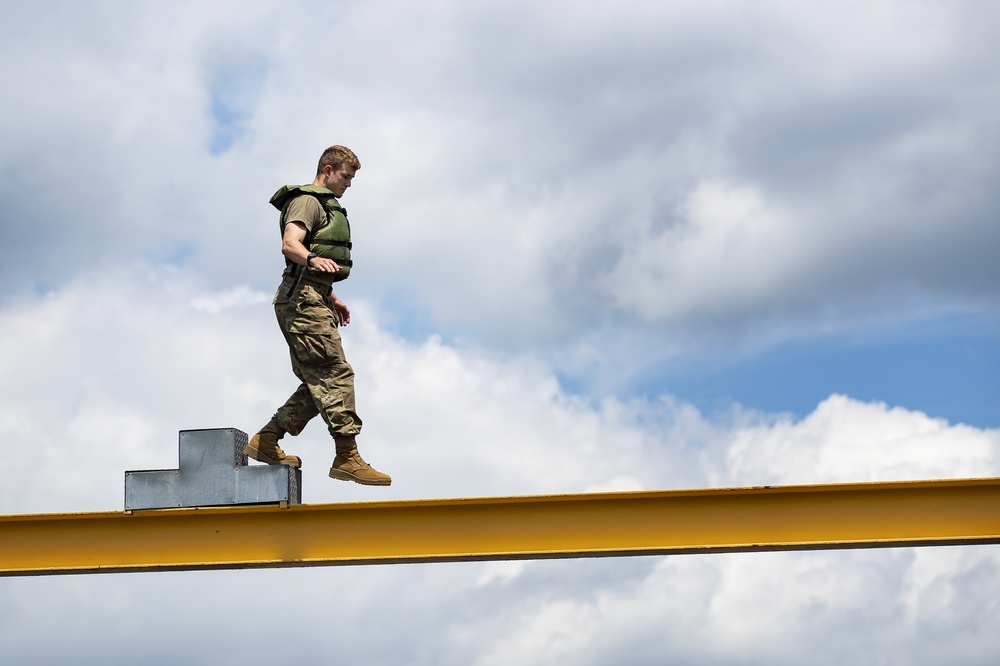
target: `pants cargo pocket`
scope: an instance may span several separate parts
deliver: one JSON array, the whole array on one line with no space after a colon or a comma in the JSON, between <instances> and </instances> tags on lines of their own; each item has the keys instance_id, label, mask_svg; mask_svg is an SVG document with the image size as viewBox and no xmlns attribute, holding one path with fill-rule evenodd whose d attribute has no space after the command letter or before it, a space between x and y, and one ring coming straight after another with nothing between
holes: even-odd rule
<instances>
[{"instance_id":1,"label":"pants cargo pocket","mask_svg":"<svg viewBox=\"0 0 1000 666\"><path fill-rule=\"evenodd\" d=\"M343 363L343 357L342 348L339 336L335 331L333 335L325 334L288 332L288 338L292 352L300 364L307 365L329 365Z\"/></svg>"}]
</instances>

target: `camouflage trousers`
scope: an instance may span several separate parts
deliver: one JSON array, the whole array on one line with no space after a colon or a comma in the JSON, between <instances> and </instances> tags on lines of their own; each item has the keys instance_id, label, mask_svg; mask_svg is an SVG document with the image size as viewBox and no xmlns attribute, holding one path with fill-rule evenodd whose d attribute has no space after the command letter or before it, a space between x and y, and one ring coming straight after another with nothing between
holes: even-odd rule
<instances>
[{"instance_id":1,"label":"camouflage trousers","mask_svg":"<svg viewBox=\"0 0 1000 666\"><path fill-rule=\"evenodd\" d=\"M275 422L291 435L298 435L312 418L320 414L333 438L358 435L362 426L362 421L356 412L353 369L346 361L337 325L337 318L324 297L327 288L304 280L290 297L286 294L292 283L287 277L282 283L273 302L277 320L289 348L293 373L302 383L274 415Z\"/></svg>"}]
</instances>

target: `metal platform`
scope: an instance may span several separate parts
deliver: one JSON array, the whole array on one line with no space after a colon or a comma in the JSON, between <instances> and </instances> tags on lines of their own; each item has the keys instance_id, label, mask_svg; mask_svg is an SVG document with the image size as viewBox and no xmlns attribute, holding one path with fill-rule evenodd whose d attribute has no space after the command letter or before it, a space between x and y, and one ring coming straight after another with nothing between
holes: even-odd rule
<instances>
[{"instance_id":1,"label":"metal platform","mask_svg":"<svg viewBox=\"0 0 1000 666\"><path fill-rule=\"evenodd\" d=\"M260 465L248 466L248 457L242 452L248 440L247 434L234 428L187 430L179 432L179 469L169 470L125 471L125 510L131 510L278 503L301 504L301 470L282 465Z\"/></svg>"}]
</instances>

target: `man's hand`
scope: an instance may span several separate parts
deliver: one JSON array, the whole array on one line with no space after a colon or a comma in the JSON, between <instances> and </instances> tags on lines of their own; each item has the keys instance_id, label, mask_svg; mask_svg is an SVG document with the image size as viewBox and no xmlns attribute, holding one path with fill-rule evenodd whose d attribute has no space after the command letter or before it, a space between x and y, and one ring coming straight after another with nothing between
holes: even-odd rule
<instances>
[{"instance_id":1,"label":"man's hand","mask_svg":"<svg viewBox=\"0 0 1000 666\"><path fill-rule=\"evenodd\" d=\"M331 291L331 292L329 297L332 309L337 317L340 324L345 326L350 323L350 311L347 305L342 301Z\"/></svg>"},{"instance_id":2,"label":"man's hand","mask_svg":"<svg viewBox=\"0 0 1000 666\"><path fill-rule=\"evenodd\" d=\"M331 273L335 273L340 270L341 267L333 260L323 257L316 256L307 264L313 269L320 272Z\"/></svg>"}]
</instances>

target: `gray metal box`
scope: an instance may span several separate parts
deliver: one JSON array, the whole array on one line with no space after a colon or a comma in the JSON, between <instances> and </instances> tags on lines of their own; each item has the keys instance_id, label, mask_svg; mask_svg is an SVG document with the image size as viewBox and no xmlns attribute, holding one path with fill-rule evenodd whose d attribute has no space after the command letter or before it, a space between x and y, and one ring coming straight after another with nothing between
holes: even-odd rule
<instances>
[{"instance_id":1,"label":"gray metal box","mask_svg":"<svg viewBox=\"0 0 1000 666\"><path fill-rule=\"evenodd\" d=\"M125 510L274 503L301 504L301 471L284 465L262 465L248 466L248 458L242 451L248 440L247 434L233 427L223 429L185 430L179 432L179 468L174 470L145 470L125 472Z\"/></svg>"}]
</instances>

